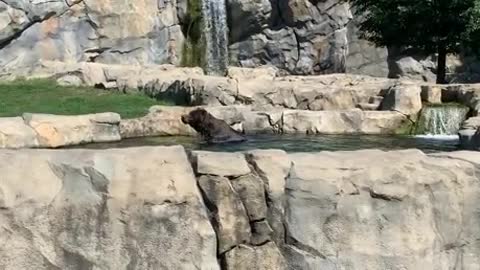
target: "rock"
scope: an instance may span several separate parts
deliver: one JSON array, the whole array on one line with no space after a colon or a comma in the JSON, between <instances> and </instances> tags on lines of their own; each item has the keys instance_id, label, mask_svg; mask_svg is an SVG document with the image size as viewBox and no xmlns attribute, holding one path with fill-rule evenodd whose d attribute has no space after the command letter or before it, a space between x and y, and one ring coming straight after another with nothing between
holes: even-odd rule
<instances>
[{"instance_id":1,"label":"rock","mask_svg":"<svg viewBox=\"0 0 480 270\"><path fill-rule=\"evenodd\" d=\"M213 176L203 175L198 180L198 184L204 195L207 205L211 205L215 209L212 214L215 221L214 224L218 240L218 253L221 254L238 245L249 241L251 237L251 232L249 222L246 211L239 196L235 192L228 179L220 176Z\"/></svg>"},{"instance_id":2,"label":"rock","mask_svg":"<svg viewBox=\"0 0 480 270\"><path fill-rule=\"evenodd\" d=\"M263 181L259 178L252 174L248 174L231 180L231 183L235 191L239 196L245 207L250 221L251 222L262 220L266 218L267 214L267 207L266 202L264 185Z\"/></svg>"},{"instance_id":3,"label":"rock","mask_svg":"<svg viewBox=\"0 0 480 270\"><path fill-rule=\"evenodd\" d=\"M459 131L460 148L461 147L462 149L475 150L480 151L480 132L476 129L463 129Z\"/></svg>"},{"instance_id":4,"label":"rock","mask_svg":"<svg viewBox=\"0 0 480 270\"><path fill-rule=\"evenodd\" d=\"M420 86L416 85L396 85L388 90L384 98L382 105L382 110L387 110L396 111L408 115L416 115L422 109L421 94L421 90Z\"/></svg>"},{"instance_id":5,"label":"rock","mask_svg":"<svg viewBox=\"0 0 480 270\"><path fill-rule=\"evenodd\" d=\"M196 173L200 174L211 175L215 175L229 177L237 177L246 175L250 173L251 171L247 163L243 154L239 153L222 153L202 151L193 151L192 154L194 158L194 163L196 166Z\"/></svg>"},{"instance_id":6,"label":"rock","mask_svg":"<svg viewBox=\"0 0 480 270\"><path fill-rule=\"evenodd\" d=\"M181 121L181 116L190 112L193 108L184 107L162 106L153 106L149 111L149 112L146 116L134 119L123 119L120 123L120 133L122 138L144 137L149 136L192 136L197 133L192 128Z\"/></svg>"},{"instance_id":7,"label":"rock","mask_svg":"<svg viewBox=\"0 0 480 270\"><path fill-rule=\"evenodd\" d=\"M200 195L192 169L183 147L161 147L97 150L32 150L0 151L0 173L2 177L0 184L0 242L3 246L0 250L0 268L5 270L24 269L129 269L220 269L216 255L216 237ZM24 237L27 230L30 237ZM27 172L25 168L35 168Z\"/></svg>"},{"instance_id":8,"label":"rock","mask_svg":"<svg viewBox=\"0 0 480 270\"><path fill-rule=\"evenodd\" d=\"M77 76L71 75L67 75L57 79L57 83L61 86L81 86L83 83L81 79Z\"/></svg>"},{"instance_id":9,"label":"rock","mask_svg":"<svg viewBox=\"0 0 480 270\"><path fill-rule=\"evenodd\" d=\"M69 62L90 61L107 63L140 64L168 63L173 64L180 64L181 54L184 38L177 15L177 2L167 2L160 8L157 1L140 1L128 0L120 4L106 3L101 3L97 1L87 0L83 1L7 1L2 4L3 21L0 31L0 39L9 41L0 52L1 57L0 66L4 68L32 66L42 60L58 60Z\"/></svg>"},{"instance_id":10,"label":"rock","mask_svg":"<svg viewBox=\"0 0 480 270\"><path fill-rule=\"evenodd\" d=\"M401 265L406 269L423 269L428 268L443 269L457 264L457 260L446 247L461 247L457 251L465 255L464 268L475 267L479 260L474 254L478 254L478 246L466 244L475 239L479 231L480 219L473 214L480 209L477 203L480 192L479 178L475 172L479 161L476 154L469 152L461 152L427 155L417 150L409 150L385 152L377 150L363 150L351 152L294 153L289 155L294 165L287 181L286 239L287 245L286 257L292 269L334 269L348 267L352 269L384 269Z\"/></svg>"},{"instance_id":11,"label":"rock","mask_svg":"<svg viewBox=\"0 0 480 270\"><path fill-rule=\"evenodd\" d=\"M288 133L326 134L391 134L404 133L406 128L412 124L406 116L396 112L368 111L355 110L345 111L310 111L290 110L284 112L283 119L283 132Z\"/></svg>"},{"instance_id":12,"label":"rock","mask_svg":"<svg viewBox=\"0 0 480 270\"><path fill-rule=\"evenodd\" d=\"M267 220L273 231L273 238L277 245L283 245L285 236L284 227L285 203L285 181L292 165L289 157L284 151L278 150L255 150L247 153L246 155L249 162L260 176L265 184L268 205ZM263 237L258 237L258 231L263 232L267 230L263 223L261 229L254 225L252 231L254 239L257 240L255 237L261 238L257 241L263 240Z\"/></svg>"},{"instance_id":13,"label":"rock","mask_svg":"<svg viewBox=\"0 0 480 270\"><path fill-rule=\"evenodd\" d=\"M264 270L273 269L284 270L288 269L287 264L285 260L277 247L273 242L269 242L261 246L256 247L252 247L244 245L241 245L227 252L225 256L226 269L231 270L235 269L242 270Z\"/></svg>"},{"instance_id":14,"label":"rock","mask_svg":"<svg viewBox=\"0 0 480 270\"><path fill-rule=\"evenodd\" d=\"M35 131L30 127L26 125L21 117L5 117L0 119L0 148L26 148L37 147L39 143L38 142Z\"/></svg>"},{"instance_id":15,"label":"rock","mask_svg":"<svg viewBox=\"0 0 480 270\"><path fill-rule=\"evenodd\" d=\"M227 75L230 78L235 79L239 81L246 80L272 80L275 78L278 71L276 68L269 66L266 66L262 67L252 68L230 67L228 68Z\"/></svg>"},{"instance_id":16,"label":"rock","mask_svg":"<svg viewBox=\"0 0 480 270\"><path fill-rule=\"evenodd\" d=\"M250 242L254 245L258 246L263 244L271 240L272 240L271 237L273 233L273 231L269 224L267 220L261 220L263 221L258 221L251 223L252 225L252 238Z\"/></svg>"},{"instance_id":17,"label":"rock","mask_svg":"<svg viewBox=\"0 0 480 270\"><path fill-rule=\"evenodd\" d=\"M475 130L479 128L480 126L480 116L474 116L476 117L471 117L464 121L464 123L462 125L462 129L471 129Z\"/></svg>"},{"instance_id":18,"label":"rock","mask_svg":"<svg viewBox=\"0 0 480 270\"><path fill-rule=\"evenodd\" d=\"M95 142L106 142L117 141L121 139L119 129L120 115L113 113L104 113L73 116L66 116L42 114L32 114L26 113L23 117L26 124L32 128L37 134L38 141L40 147L48 147L53 148L62 146L73 145Z\"/></svg>"},{"instance_id":19,"label":"rock","mask_svg":"<svg viewBox=\"0 0 480 270\"><path fill-rule=\"evenodd\" d=\"M421 97L422 101L432 104L438 104L442 103L442 89L440 86L430 85L428 86L422 86L421 89Z\"/></svg>"}]
</instances>

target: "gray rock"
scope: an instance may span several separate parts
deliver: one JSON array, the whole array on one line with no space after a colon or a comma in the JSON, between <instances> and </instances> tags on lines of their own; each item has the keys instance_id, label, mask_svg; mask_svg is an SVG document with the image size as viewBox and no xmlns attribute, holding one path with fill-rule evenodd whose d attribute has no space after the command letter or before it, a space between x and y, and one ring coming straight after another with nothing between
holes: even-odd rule
<instances>
[{"instance_id":1,"label":"gray rock","mask_svg":"<svg viewBox=\"0 0 480 270\"><path fill-rule=\"evenodd\" d=\"M269 242L261 246L256 247L252 247L244 245L240 245L229 251L225 255L225 259L226 269L231 270L267 270L271 269L286 270L288 265L277 247L273 242Z\"/></svg>"},{"instance_id":2,"label":"gray rock","mask_svg":"<svg viewBox=\"0 0 480 270\"><path fill-rule=\"evenodd\" d=\"M250 222L262 220L266 218L267 214L267 208L265 194L264 184L262 180L253 174L242 176L231 180L231 183L235 191L239 196L243 203L246 209Z\"/></svg>"},{"instance_id":3,"label":"gray rock","mask_svg":"<svg viewBox=\"0 0 480 270\"><path fill-rule=\"evenodd\" d=\"M267 242L272 240L273 231L269 224L267 220L261 220L263 221L258 221L251 223L252 229L252 235L251 244L256 245L256 246L261 245Z\"/></svg>"},{"instance_id":4,"label":"gray rock","mask_svg":"<svg viewBox=\"0 0 480 270\"><path fill-rule=\"evenodd\" d=\"M197 151L193 151L192 154L194 158L196 167L196 173L201 174L210 175L214 175L230 177L236 177L243 176L251 173L251 171L247 163L243 154L239 153L221 153L217 152Z\"/></svg>"},{"instance_id":5,"label":"gray rock","mask_svg":"<svg viewBox=\"0 0 480 270\"><path fill-rule=\"evenodd\" d=\"M247 214L240 198L235 192L227 178L216 176L209 176L205 175L199 177L198 182L199 186L202 191L207 204L210 205L214 221L214 225L218 240L218 253L222 254L232 248L240 244L249 242L251 237L251 231Z\"/></svg>"}]
</instances>

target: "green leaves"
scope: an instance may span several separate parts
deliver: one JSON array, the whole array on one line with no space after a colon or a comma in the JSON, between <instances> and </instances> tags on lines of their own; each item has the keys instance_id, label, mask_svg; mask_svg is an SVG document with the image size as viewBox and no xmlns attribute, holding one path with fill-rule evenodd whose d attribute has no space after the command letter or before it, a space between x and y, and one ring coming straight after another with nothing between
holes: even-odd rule
<instances>
[{"instance_id":1,"label":"green leaves","mask_svg":"<svg viewBox=\"0 0 480 270\"><path fill-rule=\"evenodd\" d=\"M350 0L358 16L362 16L360 27L363 37L380 46L396 46L413 47L422 50L426 53L433 53L437 52L439 45L445 47L448 52L457 52L462 46L472 45L470 41L480 33L480 11L479 0Z\"/></svg>"}]
</instances>

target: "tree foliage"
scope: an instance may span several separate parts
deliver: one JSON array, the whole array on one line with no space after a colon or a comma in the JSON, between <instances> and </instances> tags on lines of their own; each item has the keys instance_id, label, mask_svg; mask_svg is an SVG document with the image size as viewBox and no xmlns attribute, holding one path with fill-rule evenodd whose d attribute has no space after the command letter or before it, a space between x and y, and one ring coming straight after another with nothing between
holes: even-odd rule
<instances>
[{"instance_id":1,"label":"tree foliage","mask_svg":"<svg viewBox=\"0 0 480 270\"><path fill-rule=\"evenodd\" d=\"M445 57L447 53L456 53L462 48L468 47L476 48L480 39L480 9L479 0L349 0L356 12L362 19L359 25L363 38L371 41L380 46L397 46L410 47L422 50L428 54L437 53L439 58L439 67L438 76L442 82L445 71Z\"/></svg>"}]
</instances>

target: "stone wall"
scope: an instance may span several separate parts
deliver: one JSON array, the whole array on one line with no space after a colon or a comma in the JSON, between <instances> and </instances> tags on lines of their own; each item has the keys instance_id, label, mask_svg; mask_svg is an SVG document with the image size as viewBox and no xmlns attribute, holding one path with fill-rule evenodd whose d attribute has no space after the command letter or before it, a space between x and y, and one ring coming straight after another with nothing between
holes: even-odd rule
<instances>
[{"instance_id":1,"label":"stone wall","mask_svg":"<svg viewBox=\"0 0 480 270\"><path fill-rule=\"evenodd\" d=\"M245 153L217 153L198 151L187 154L180 146L168 147L148 147L97 151L87 150L0 150L0 268L5 270L56 269L256 269L408 269L477 269L480 262L479 228L480 162L478 154L471 152L441 153L426 155L417 150L391 151L368 150L352 152L287 153L276 150L257 150ZM34 168L26 177L25 168Z\"/></svg>"}]
</instances>

